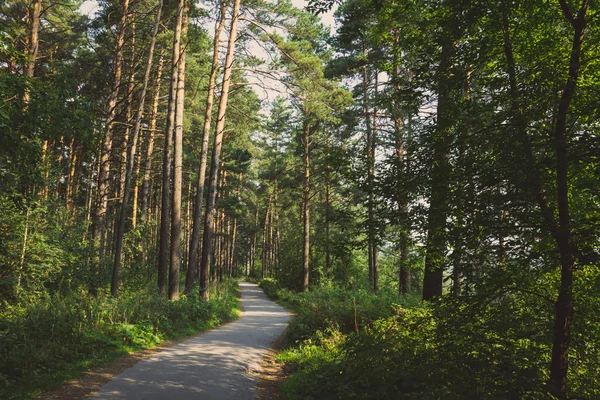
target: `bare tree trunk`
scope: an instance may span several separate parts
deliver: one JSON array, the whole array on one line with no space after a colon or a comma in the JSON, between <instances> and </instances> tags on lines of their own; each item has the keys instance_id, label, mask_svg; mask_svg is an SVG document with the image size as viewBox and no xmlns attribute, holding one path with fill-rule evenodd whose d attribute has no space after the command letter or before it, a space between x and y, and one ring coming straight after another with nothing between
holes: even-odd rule
<instances>
[{"instance_id":1,"label":"bare tree trunk","mask_svg":"<svg viewBox=\"0 0 600 400\"><path fill-rule=\"evenodd\" d=\"M367 66L363 64L362 68L363 90L363 109L365 121L366 137L365 155L367 168L367 235L368 265L368 276L371 290L373 286L373 221L371 176L370 171L370 152L372 136L372 131L369 107L369 99L368 84L369 80ZM365 56L367 51L362 51Z\"/></svg>"},{"instance_id":2,"label":"bare tree trunk","mask_svg":"<svg viewBox=\"0 0 600 400\"><path fill-rule=\"evenodd\" d=\"M279 259L279 226L278 203L278 180L276 176L274 183L273 196L273 201L272 214L273 212L272 222L274 229L274 242L272 242L273 252L273 263L274 275L277 279L278 275L280 266ZM241 181L241 173L240 175L240 183ZM238 190L238 197L239 195L239 188Z\"/></svg>"},{"instance_id":3,"label":"bare tree trunk","mask_svg":"<svg viewBox=\"0 0 600 400\"><path fill-rule=\"evenodd\" d=\"M233 218L233 225L231 233L230 246L229 263L228 263L230 267L230 276L234 275L235 250L236 243L237 229L237 218Z\"/></svg>"},{"instance_id":4,"label":"bare tree trunk","mask_svg":"<svg viewBox=\"0 0 600 400\"><path fill-rule=\"evenodd\" d=\"M17 281L17 288L20 289L21 285L22 276L27 248L28 234L29 227L30 209L29 205L26 210L25 226L24 227L23 242L19 266Z\"/></svg>"},{"instance_id":5,"label":"bare tree trunk","mask_svg":"<svg viewBox=\"0 0 600 400\"><path fill-rule=\"evenodd\" d=\"M174 159L171 228L171 246L169 280L169 300L179 300L179 274L181 266L181 222L183 163L183 124L184 102L184 94L186 51L183 45L187 32L189 6L187 1L181 0L185 2L182 21L181 42L183 48L180 54L180 59L178 69L176 110L174 136Z\"/></svg>"},{"instance_id":6,"label":"bare tree trunk","mask_svg":"<svg viewBox=\"0 0 600 400\"><path fill-rule=\"evenodd\" d=\"M130 49L131 52L129 73L127 89L127 100L125 122L126 122L124 134L122 140L120 163L119 184L119 191L118 196L122 202L123 196L124 195L128 154L128 147L130 143L129 139L131 131L130 127L133 102L133 95L135 80L135 14L133 14L131 20L131 42Z\"/></svg>"},{"instance_id":7,"label":"bare tree trunk","mask_svg":"<svg viewBox=\"0 0 600 400\"><path fill-rule=\"evenodd\" d=\"M152 158L154 146L154 139L157 122L157 118L160 94L161 82L164 58L163 55L163 50L161 50L157 69L155 89L148 133L148 141L146 151L146 155L143 180L142 189L142 198L141 211L142 219L146 223L148 223L146 216L151 213L148 213L150 192L151 175L152 165Z\"/></svg>"},{"instance_id":8,"label":"bare tree trunk","mask_svg":"<svg viewBox=\"0 0 600 400\"><path fill-rule=\"evenodd\" d=\"M122 0L122 12L118 30L115 55L113 64L114 68L113 84L108 103L108 111L105 130L100 155L99 166L97 198L92 227L92 239L96 248L96 253L100 254L98 247L100 246L105 232L106 217L108 208L108 202L110 171L110 161L113 138L113 125L117 110L116 111L117 101L121 81L123 54L124 40L129 9L129 0ZM96 293L95 283L92 283L91 292ZM96 269L100 260L96 256ZM92 271L93 276L96 271Z\"/></svg>"},{"instance_id":9,"label":"bare tree trunk","mask_svg":"<svg viewBox=\"0 0 600 400\"><path fill-rule=\"evenodd\" d=\"M48 186L49 170L49 166L47 160L48 156L49 140L47 139L43 141L42 150L41 163L44 173L44 183L42 193L42 198L47 201L48 195Z\"/></svg>"},{"instance_id":10,"label":"bare tree trunk","mask_svg":"<svg viewBox=\"0 0 600 400\"><path fill-rule=\"evenodd\" d=\"M369 199L369 215L371 234L372 258L373 286L373 291L376 292L379 290L379 269L377 241L377 235L375 229L374 194L375 174L376 132L377 134L377 109L375 105L373 107L373 118L371 136L368 135L368 155L369 169L368 174L370 182ZM376 70L374 84L375 96L377 96L377 87L378 85L377 72Z\"/></svg>"},{"instance_id":11,"label":"bare tree trunk","mask_svg":"<svg viewBox=\"0 0 600 400\"><path fill-rule=\"evenodd\" d=\"M309 153L310 139L310 126L307 118L309 117L305 111L303 133L303 161L304 167L303 190L303 221L304 225L303 240L303 276L302 287L303 291L308 291L309 287L310 255L310 202L311 198L310 193L310 157Z\"/></svg>"},{"instance_id":12,"label":"bare tree trunk","mask_svg":"<svg viewBox=\"0 0 600 400\"><path fill-rule=\"evenodd\" d=\"M550 369L549 387L552 395L559 399L567 399L567 385L568 357L571 339L570 332L573 319L574 306L573 285L573 273L576 262L577 247L573 241L570 224L571 220L569 210L567 117L576 88L581 64L581 53L586 23L586 15L589 3L585 0L575 16L565 0L559 0L564 15L574 28L569 66L568 78L563 88L558 106L554 131L554 139L556 162L556 173L558 222L550 205L537 168L527 131L527 124L523 115L516 78L516 68L509 28L508 15L503 15L504 48L507 61L512 100L513 116L530 175L531 187L540 208L546 225L553 237L560 255L561 271L561 279L558 296L555 305L554 335Z\"/></svg>"},{"instance_id":13,"label":"bare tree trunk","mask_svg":"<svg viewBox=\"0 0 600 400\"><path fill-rule=\"evenodd\" d=\"M264 280L268 275L268 229L270 212L271 202L271 193L269 193L267 197L265 213L265 219L263 227L263 241L261 257L262 271L261 275Z\"/></svg>"},{"instance_id":14,"label":"bare tree trunk","mask_svg":"<svg viewBox=\"0 0 600 400\"><path fill-rule=\"evenodd\" d=\"M75 175L78 163L77 148L76 143L72 137L69 150L69 157L70 161L69 166L69 172L67 180L66 198L65 198L67 206L68 212L73 212L75 207L73 198L75 193L76 179L76 175Z\"/></svg>"},{"instance_id":15,"label":"bare tree trunk","mask_svg":"<svg viewBox=\"0 0 600 400\"><path fill-rule=\"evenodd\" d=\"M255 275L255 269L256 251L257 241L258 219L258 205L255 210L255 220L251 246L250 263L250 274L253 278Z\"/></svg>"},{"instance_id":16,"label":"bare tree trunk","mask_svg":"<svg viewBox=\"0 0 600 400\"><path fill-rule=\"evenodd\" d=\"M180 61L181 47L181 34L183 19L184 0L178 0L174 33L171 66L170 88L167 115L167 121L165 131L165 143L163 153L163 171L162 182L160 235L159 254L158 277L158 284L160 295L166 298L167 290L167 275L170 268L170 240L169 240L171 213L170 200L171 202L170 190L172 170L171 172L173 138L175 122L175 115L178 87L178 66Z\"/></svg>"},{"instance_id":17,"label":"bare tree trunk","mask_svg":"<svg viewBox=\"0 0 600 400\"><path fill-rule=\"evenodd\" d=\"M27 12L30 25L30 34L28 39L29 45L26 49L26 53L28 57L24 70L25 75L30 79L34 77L35 71L35 66L38 54L39 46L39 34L40 20L42 4L42 0L33 0L33 8L31 11L28 6ZM23 98L23 103L28 105L30 98L30 94L28 89L26 88Z\"/></svg>"},{"instance_id":18,"label":"bare tree trunk","mask_svg":"<svg viewBox=\"0 0 600 400\"><path fill-rule=\"evenodd\" d=\"M450 38L445 38L442 44L442 53L438 73L438 90L437 125L433 144L434 150L431 177L431 190L428 225L423 293L423 299L428 300L442 296L443 272L445 262L447 202L449 187L450 164L448 150L451 135L452 121L450 106L450 69L454 48Z\"/></svg>"},{"instance_id":19,"label":"bare tree trunk","mask_svg":"<svg viewBox=\"0 0 600 400\"><path fill-rule=\"evenodd\" d=\"M219 40L225 23L227 2L222 0L220 4L220 14L219 21L215 28L213 47L213 55L205 110L202 143L196 195L192 233L189 246L188 265L188 272L186 279L185 292L189 293L192 289L195 277L193 273L196 270L198 262L198 251L200 239L200 234L202 226L202 208L204 196L204 189L210 131L214 98L216 86L215 83L218 72Z\"/></svg>"},{"instance_id":20,"label":"bare tree trunk","mask_svg":"<svg viewBox=\"0 0 600 400\"><path fill-rule=\"evenodd\" d=\"M150 74L152 67L157 34L160 24L162 5L162 0L159 0L150 46L148 52L148 59L144 75L142 89L140 94L139 105L128 154L122 200L115 239L115 252L113 264L111 286L111 296L116 297L118 293L118 289L121 267L121 258L125 228L125 224L128 214L129 197L134 164L136 156L137 143L141 126L145 101Z\"/></svg>"},{"instance_id":21,"label":"bare tree trunk","mask_svg":"<svg viewBox=\"0 0 600 400\"><path fill-rule=\"evenodd\" d=\"M234 0L231 28L229 37L227 54L224 67L223 75L222 92L219 106L217 124L215 132L214 146L212 155L211 168L209 183L207 204L205 216L205 225L202 250L200 287L203 298L209 300L208 285L208 276L210 267L212 236L212 228L213 224L217 182L225 120L230 83L231 83L231 73L234 57L235 42L237 35L237 27L239 16L240 4L240 0Z\"/></svg>"}]
</instances>

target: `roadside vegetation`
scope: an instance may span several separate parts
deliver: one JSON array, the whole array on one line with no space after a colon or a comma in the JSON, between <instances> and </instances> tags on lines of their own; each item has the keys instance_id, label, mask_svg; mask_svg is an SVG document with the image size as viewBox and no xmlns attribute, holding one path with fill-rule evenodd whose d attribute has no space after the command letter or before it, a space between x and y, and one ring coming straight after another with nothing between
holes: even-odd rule
<instances>
[{"instance_id":1,"label":"roadside vegetation","mask_svg":"<svg viewBox=\"0 0 600 400\"><path fill-rule=\"evenodd\" d=\"M546 388L550 337L547 333L552 322L552 305L543 295L527 299L505 293L491 302L478 299L467 305L449 296L436 303L423 303L414 295L403 296L382 291L376 294L360 289L348 289L329 287L316 287L300 294L284 288L274 279L264 279L260 284L270 296L296 314L289 331L288 346L280 353L278 360L284 362L291 373L282 386L282 390L289 399L474 399L524 398L537 399L552 399ZM575 332L573 366L569 379L572 383L573 398L594 399L600 395L596 379L600 360L593 344L600 341L599 330L578 326ZM580 313L590 318L597 312L596 300L588 296L591 303L580 307ZM597 283L599 277L597 271L588 271L588 277Z\"/></svg>"},{"instance_id":2,"label":"roadside vegetation","mask_svg":"<svg viewBox=\"0 0 600 400\"><path fill-rule=\"evenodd\" d=\"M50 296L36 302L19 304L7 308L0 316L0 399L19 399L32 398L44 391L56 387L65 380L74 379L90 368L110 362L127 353L154 346L165 340L186 336L210 329L237 318L239 314L238 285L234 280L227 280L211 287L211 301L203 301L197 290L175 302L167 300L153 293L140 292L124 294L116 299L106 295L94 297L81 293L62 297L58 295Z\"/></svg>"}]
</instances>

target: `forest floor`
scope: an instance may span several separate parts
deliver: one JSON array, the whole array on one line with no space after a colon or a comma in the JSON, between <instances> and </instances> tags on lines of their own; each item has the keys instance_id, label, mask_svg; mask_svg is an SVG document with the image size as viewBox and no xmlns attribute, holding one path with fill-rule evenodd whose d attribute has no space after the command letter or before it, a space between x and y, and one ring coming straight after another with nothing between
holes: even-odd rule
<instances>
[{"instance_id":1,"label":"forest floor","mask_svg":"<svg viewBox=\"0 0 600 400\"><path fill-rule=\"evenodd\" d=\"M116 362L86 374L82 379L65 384L60 390L45 394L42 398L55 400L84 398L94 393L94 399L155 399L174 398L181 399L201 397L205 399L252 399L259 393L266 393L264 388L273 372L275 351L269 349L273 343L275 348L281 343L280 337L287 326L290 316L287 311L267 298L258 286L247 282L240 282L242 315L239 320L197 336L164 343L157 347L123 357ZM265 399L279 399L280 397L266 397L260 396Z\"/></svg>"}]
</instances>

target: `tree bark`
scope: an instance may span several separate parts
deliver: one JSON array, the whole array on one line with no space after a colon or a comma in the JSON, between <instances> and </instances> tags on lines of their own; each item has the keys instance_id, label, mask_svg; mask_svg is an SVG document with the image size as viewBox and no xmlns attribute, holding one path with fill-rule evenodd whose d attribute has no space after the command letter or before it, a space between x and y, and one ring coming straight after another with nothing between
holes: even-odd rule
<instances>
[{"instance_id":1,"label":"tree bark","mask_svg":"<svg viewBox=\"0 0 600 400\"><path fill-rule=\"evenodd\" d=\"M303 262L302 285L302 291L309 291L310 256L310 182L310 157L309 153L310 127L308 120L307 121L308 115L305 115L303 130L303 162L304 166L303 189L303 221L304 225L303 238Z\"/></svg>"},{"instance_id":2,"label":"tree bark","mask_svg":"<svg viewBox=\"0 0 600 400\"><path fill-rule=\"evenodd\" d=\"M123 239L125 231L125 225L128 214L129 198L134 165L136 156L137 143L141 126L145 101L150 74L152 67L157 34L160 24L162 5L162 0L159 0L151 40L148 52L148 59L144 75L141 93L140 92L139 106L132 135L128 153L123 191L122 201L120 207L120 213L115 236L115 251L112 271L111 290L111 296L117 298L121 267L121 257L123 245Z\"/></svg>"},{"instance_id":3,"label":"tree bark","mask_svg":"<svg viewBox=\"0 0 600 400\"><path fill-rule=\"evenodd\" d=\"M183 45L187 32L189 6L187 1L181 0L185 2L183 12L181 35L181 45L183 48L180 53L180 58L178 68L175 121L174 138L174 157L173 180L172 206L171 223L171 247L169 277L169 300L179 300L179 274L181 266L181 220L183 173L182 174L183 162L183 128L185 71L186 57L185 45Z\"/></svg>"},{"instance_id":4,"label":"tree bark","mask_svg":"<svg viewBox=\"0 0 600 400\"><path fill-rule=\"evenodd\" d=\"M441 57L438 73L438 90L437 123L433 146L433 161L430 186L431 190L428 220L428 233L427 237L425 267L423 291L423 300L429 300L442 296L443 275L446 247L446 232L447 200L449 188L449 179L450 165L448 153L452 126L450 87L450 70L454 46L449 38L443 39Z\"/></svg>"},{"instance_id":5,"label":"tree bark","mask_svg":"<svg viewBox=\"0 0 600 400\"><path fill-rule=\"evenodd\" d=\"M131 118L133 103L133 95L135 80L135 14L132 15L130 26L131 24L131 42L130 47L131 51L127 91L126 113L125 120L126 124L122 142L120 162L119 185L119 191L118 196L122 201L125 188L126 172L127 167L128 151L130 133Z\"/></svg>"},{"instance_id":6,"label":"tree bark","mask_svg":"<svg viewBox=\"0 0 600 400\"><path fill-rule=\"evenodd\" d=\"M35 66L38 54L39 46L39 32L41 12L42 4L42 0L33 0L33 10L27 9L28 18L30 23L30 34L28 39L29 45L26 51L28 58L24 70L25 76L31 79L35 74ZM28 105L30 97L30 91L26 88L23 98L23 103Z\"/></svg>"},{"instance_id":7,"label":"tree bark","mask_svg":"<svg viewBox=\"0 0 600 400\"><path fill-rule=\"evenodd\" d=\"M185 292L188 293L193 289L193 283L195 279L194 272L197 268L200 237L202 225L202 208L204 196L204 187L206 175L206 170L212 113L214 98L216 87L215 83L219 67L218 59L219 55L219 43L222 31L225 23L227 2L222 0L220 6L220 17L218 22L215 27L213 46L213 54L204 118L203 134L200 161L198 176L192 233L189 246L188 265L188 272L186 278Z\"/></svg>"},{"instance_id":8,"label":"tree bark","mask_svg":"<svg viewBox=\"0 0 600 400\"><path fill-rule=\"evenodd\" d=\"M111 92L108 101L108 110L105 130L100 155L99 166L97 198L92 227L92 238L97 254L100 254L100 246L104 235L108 205L109 182L110 176L110 161L113 138L113 125L116 114L117 101L121 82L124 42L128 12L129 12L129 0L122 0L122 12L117 34L116 49L113 63L114 67L113 83ZM92 283L91 292L95 293L95 283ZM99 257L96 257L96 269L99 263ZM93 276L96 271L92 271Z\"/></svg>"},{"instance_id":9,"label":"tree bark","mask_svg":"<svg viewBox=\"0 0 600 400\"><path fill-rule=\"evenodd\" d=\"M584 0L576 16L572 12L565 0L559 0L564 15L574 28L574 34L572 42L568 76L562 91L556 116L556 124L554 130L554 148L556 160L556 173L558 222L550 205L540 177L540 173L535 163L533 153L527 132L527 125L521 109L519 92L516 77L516 68L509 28L508 15L504 13L502 22L504 38L504 47L508 70L514 120L519 138L524 151L533 191L546 225L553 237L560 255L561 277L559 292L555 305L554 335L550 367L549 389L553 396L560 399L567 399L567 385L568 357L571 339L570 332L573 319L574 304L573 287L573 273L577 258L577 247L573 241L570 224L571 220L569 210L567 117L576 88L581 64L580 60L588 6L588 0Z\"/></svg>"},{"instance_id":10,"label":"tree bark","mask_svg":"<svg viewBox=\"0 0 600 400\"><path fill-rule=\"evenodd\" d=\"M163 153L163 174L162 178L161 211L158 277L158 284L160 295L166 298L167 290L167 276L170 269L170 240L169 240L171 212L170 202L171 200L170 192L173 137L175 122L175 115L178 87L179 66L181 50L181 35L183 16L184 0L178 0L174 31L171 65L170 87L167 116L167 121L165 131L165 143Z\"/></svg>"},{"instance_id":11,"label":"tree bark","mask_svg":"<svg viewBox=\"0 0 600 400\"><path fill-rule=\"evenodd\" d=\"M368 76L367 66L363 65L362 69L363 87L363 109L365 121L366 137L365 155L367 168L367 220L367 239L368 261L368 276L371 289L373 288L374 281L373 278L374 274L373 267L374 263L373 252L373 220L372 197L372 187L371 164L370 156L371 152L372 130L369 109ZM362 51L365 56L367 51Z\"/></svg>"},{"instance_id":12,"label":"tree bark","mask_svg":"<svg viewBox=\"0 0 600 400\"><path fill-rule=\"evenodd\" d=\"M142 195L141 214L142 220L147 224L149 215L148 210L149 206L152 163L152 158L154 147L154 140L157 121L158 109L160 96L161 82L164 58L163 55L163 51L161 50L158 63L156 77L155 89L148 133L148 137L146 150L144 172L142 187Z\"/></svg>"},{"instance_id":13,"label":"tree bark","mask_svg":"<svg viewBox=\"0 0 600 400\"><path fill-rule=\"evenodd\" d=\"M269 246L268 241L268 232L269 220L271 204L271 193L269 193L267 197L265 212L265 218L263 228L263 241L261 257L262 274L261 275L264 280L268 275L268 263L269 259L268 254L268 250Z\"/></svg>"},{"instance_id":14,"label":"tree bark","mask_svg":"<svg viewBox=\"0 0 600 400\"><path fill-rule=\"evenodd\" d=\"M208 284L211 256L213 225L218 175L221 151L225 122L225 118L231 78L231 74L234 57L235 42L237 34L237 27L239 18L240 0L235 0L233 9L231 26L228 43L228 48L223 73L222 92L218 112L218 116L215 134L210 173L203 239L201 265L200 290L204 299L209 300Z\"/></svg>"}]
</instances>

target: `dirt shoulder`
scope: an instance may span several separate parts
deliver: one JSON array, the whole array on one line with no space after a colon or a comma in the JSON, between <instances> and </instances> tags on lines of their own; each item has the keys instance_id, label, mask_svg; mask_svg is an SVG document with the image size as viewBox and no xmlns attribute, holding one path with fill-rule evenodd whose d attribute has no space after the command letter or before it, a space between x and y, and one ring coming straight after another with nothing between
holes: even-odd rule
<instances>
[{"instance_id":1,"label":"dirt shoulder","mask_svg":"<svg viewBox=\"0 0 600 400\"><path fill-rule=\"evenodd\" d=\"M287 398L282 392L281 387L282 383L286 380L290 372L287 369L284 363L277 361L277 357L282 349L287 343L287 329L273 344L261 362L260 370L258 371L259 381L256 386L258 390L257 400L286 400Z\"/></svg>"}]
</instances>

